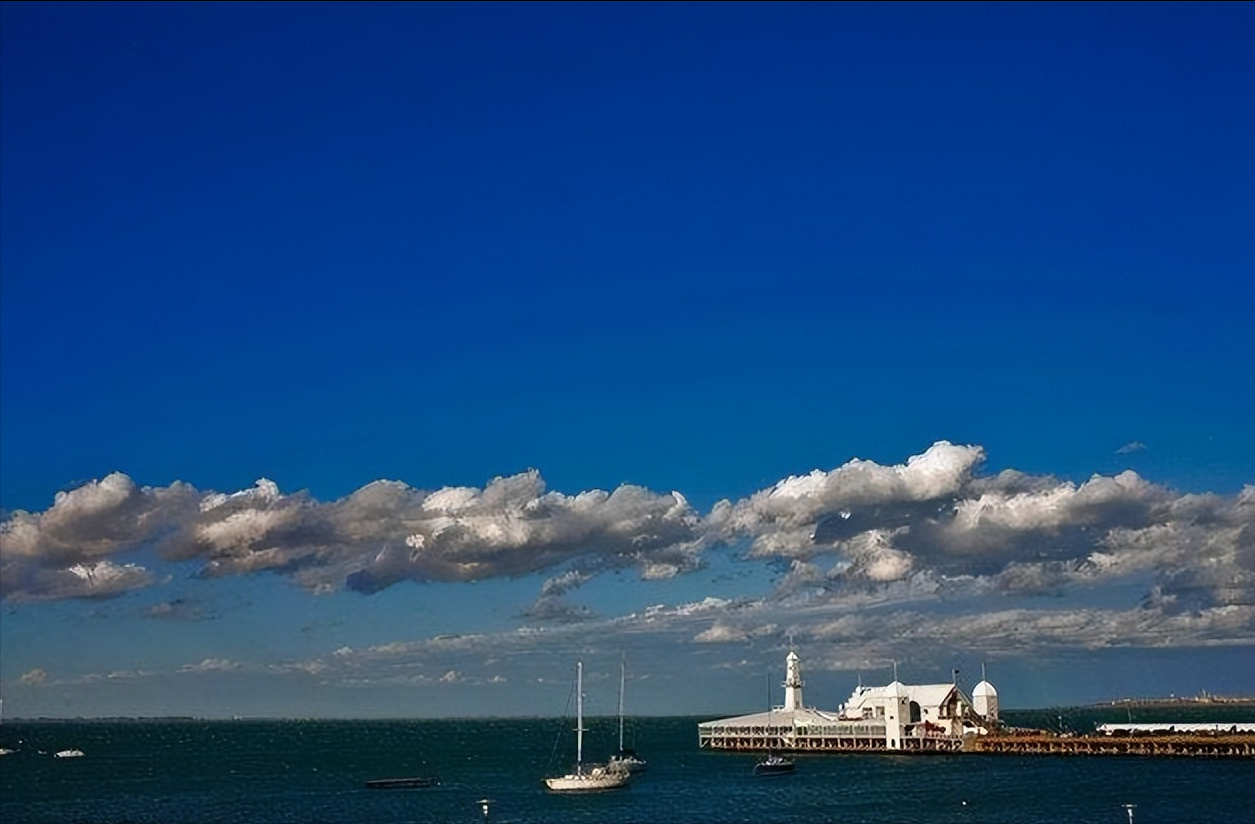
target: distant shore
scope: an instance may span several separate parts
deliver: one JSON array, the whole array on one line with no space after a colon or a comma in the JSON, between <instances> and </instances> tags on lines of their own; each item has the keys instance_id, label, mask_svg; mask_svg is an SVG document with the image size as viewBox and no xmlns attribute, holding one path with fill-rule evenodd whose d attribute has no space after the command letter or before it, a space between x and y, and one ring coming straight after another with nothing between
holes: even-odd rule
<instances>
[{"instance_id":1,"label":"distant shore","mask_svg":"<svg viewBox=\"0 0 1255 824\"><path fill-rule=\"evenodd\" d=\"M1149 698L1123 698L1089 705L1093 707L1122 706L1151 707L1200 706L1224 705L1229 706L1255 706L1255 696L1220 696L1203 693L1197 696L1176 696Z\"/></svg>"}]
</instances>

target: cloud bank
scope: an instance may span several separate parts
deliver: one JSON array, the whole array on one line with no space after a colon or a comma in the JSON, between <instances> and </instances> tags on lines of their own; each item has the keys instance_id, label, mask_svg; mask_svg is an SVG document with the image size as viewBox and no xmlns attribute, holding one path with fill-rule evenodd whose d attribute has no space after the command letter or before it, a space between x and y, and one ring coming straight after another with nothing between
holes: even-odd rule
<instances>
[{"instance_id":1,"label":"cloud bank","mask_svg":"<svg viewBox=\"0 0 1255 824\"><path fill-rule=\"evenodd\" d=\"M322 504L304 493L283 495L272 481L261 479L254 488L230 494L202 492L179 482L167 488L139 487L121 472L57 495L52 507L42 513L16 512L0 525L0 595L7 599L106 598L157 583L158 575L131 560L145 549L169 564L193 563L199 576L211 577L268 573L287 576L313 591L347 588L370 594L403 581L471 581L564 569L548 589L555 595L606 569L637 568L644 578L669 577L697 567L706 538L702 519L679 493L660 494L628 484L611 491L593 490L570 496L547 490L538 472L531 471L490 481L483 489L456 486L425 492L396 481L376 481L337 501Z\"/></svg>"},{"instance_id":2,"label":"cloud bank","mask_svg":"<svg viewBox=\"0 0 1255 824\"><path fill-rule=\"evenodd\" d=\"M397 481L378 480L337 501L319 502L303 492L284 494L268 479L234 494L200 490L180 482L164 488L141 487L121 472L61 493L44 512L16 511L0 525L0 596L12 602L78 598L105 599L160 585L172 576L281 576L315 593L349 590L368 595L408 581L467 582L540 573L548 578L523 620L570 624L599 620L594 612L564 600L588 581L608 571L634 571L642 584L701 571L714 551L740 552L739 562L778 570L768 602L828 609L839 629L843 612L892 602L1001 596L1024 598L1101 590L1115 582L1140 588L1136 605L1107 617L1108 634L1151 638L1156 621L1171 619L1178 637L1202 620L1208 639L1255 637L1255 485L1231 495L1177 493L1128 471L1080 483L1010 470L982 476L983 448L940 441L897 466L856 459L830 470L789 477L740 501L721 501L703 516L678 492L660 493L630 485L569 495L549 490L536 470L494 479L484 486L421 490ZM701 643L751 640L760 629L723 619L693 633ZM1100 630L1103 613L1075 613L1092 621L1065 630L1079 638ZM993 613L1024 627L1035 622L1004 608Z\"/></svg>"}]
</instances>

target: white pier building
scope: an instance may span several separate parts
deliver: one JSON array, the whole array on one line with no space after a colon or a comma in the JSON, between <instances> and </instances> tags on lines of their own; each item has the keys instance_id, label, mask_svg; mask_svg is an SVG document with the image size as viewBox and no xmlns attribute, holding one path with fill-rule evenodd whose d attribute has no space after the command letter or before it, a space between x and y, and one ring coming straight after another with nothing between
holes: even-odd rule
<instances>
[{"instance_id":1,"label":"white pier building","mask_svg":"<svg viewBox=\"0 0 1255 824\"><path fill-rule=\"evenodd\" d=\"M996 689L984 678L969 697L955 684L906 685L895 679L883 687L856 686L847 702L831 712L803 705L800 658L791 650L786 660L785 699L783 705L759 713L699 723L699 747L703 749L745 751L777 750L790 752L851 751L922 752L950 752L962 750L965 736L981 735L997 724L998 705Z\"/></svg>"}]
</instances>

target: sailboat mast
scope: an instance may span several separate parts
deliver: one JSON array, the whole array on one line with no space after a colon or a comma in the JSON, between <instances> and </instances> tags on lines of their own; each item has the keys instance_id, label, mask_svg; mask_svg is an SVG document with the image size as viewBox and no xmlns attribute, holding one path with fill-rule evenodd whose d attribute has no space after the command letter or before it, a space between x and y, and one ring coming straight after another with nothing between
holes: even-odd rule
<instances>
[{"instance_id":1,"label":"sailboat mast","mask_svg":"<svg viewBox=\"0 0 1255 824\"><path fill-rule=\"evenodd\" d=\"M582 722L583 691L582 688L582 661L577 663L577 773L581 771L582 759L582 742L584 730Z\"/></svg>"},{"instance_id":2,"label":"sailboat mast","mask_svg":"<svg viewBox=\"0 0 1255 824\"><path fill-rule=\"evenodd\" d=\"M621 672L618 713L619 715L619 749L622 753L624 745L624 700L625 678L625 653L621 660Z\"/></svg>"}]
</instances>

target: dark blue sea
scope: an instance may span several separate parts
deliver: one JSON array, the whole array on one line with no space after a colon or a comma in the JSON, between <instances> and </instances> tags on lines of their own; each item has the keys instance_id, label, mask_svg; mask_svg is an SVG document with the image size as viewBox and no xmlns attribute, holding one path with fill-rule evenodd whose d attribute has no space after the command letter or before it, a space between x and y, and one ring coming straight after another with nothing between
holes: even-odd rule
<instances>
[{"instance_id":1,"label":"dark blue sea","mask_svg":"<svg viewBox=\"0 0 1255 824\"><path fill-rule=\"evenodd\" d=\"M650 764L628 790L588 796L552 795L543 790L542 777L569 769L575 751L570 719L426 720L362 721L238 720L5 721L0 745L18 751L0 758L0 822L258 822L484 822L480 799L490 799L489 822L998 822L1094 822L1126 824L1131 803L1136 824L1163 822L1255 822L1255 761L1176 758L843 755L802 757L793 776L752 778L753 756L698 751L696 718L633 718L629 741ZM1012 723L1089 728L1099 720L1124 720L1124 710L1117 715L1080 711L1007 714ZM587 758L604 758L618 741L614 719L593 719L585 742ZM441 783L426 789L367 790L368 779L433 776ZM70 747L83 750L85 757L62 759L51 754Z\"/></svg>"}]
</instances>

